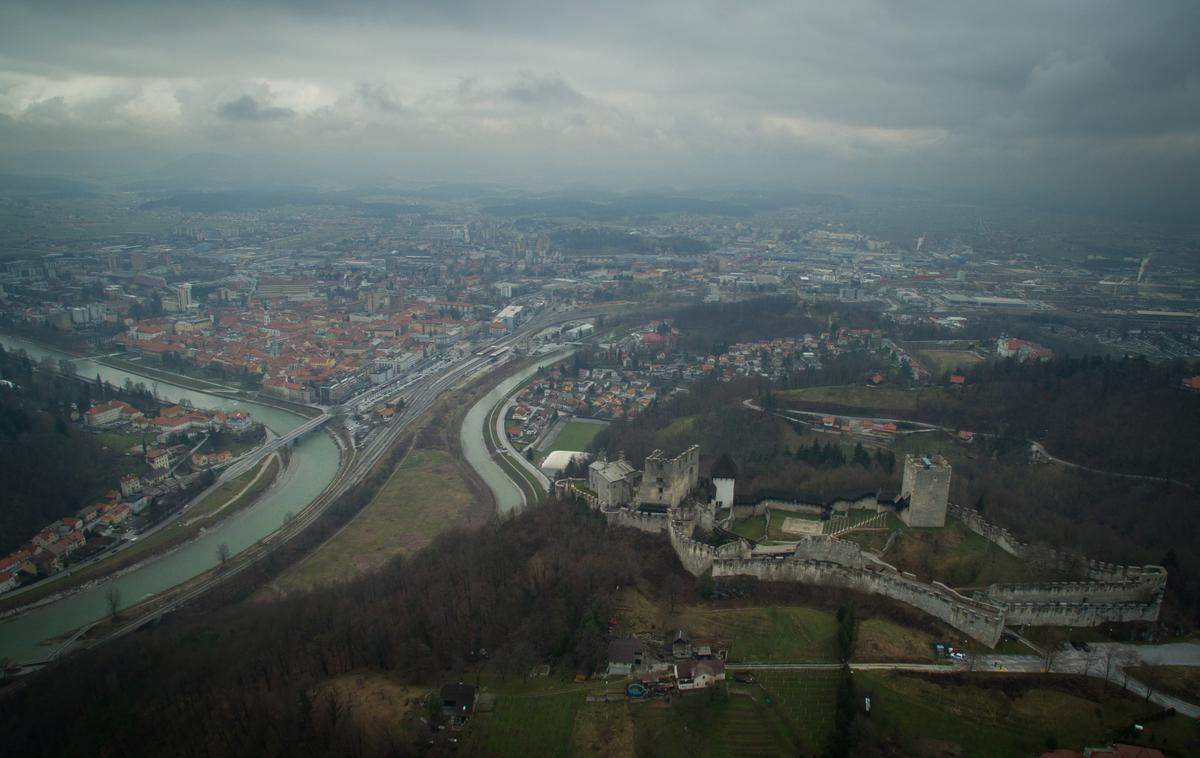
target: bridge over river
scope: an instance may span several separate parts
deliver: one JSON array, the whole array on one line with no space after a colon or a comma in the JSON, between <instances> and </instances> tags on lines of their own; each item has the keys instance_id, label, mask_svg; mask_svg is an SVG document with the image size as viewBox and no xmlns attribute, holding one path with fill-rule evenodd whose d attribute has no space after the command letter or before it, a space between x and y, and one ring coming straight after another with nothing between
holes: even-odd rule
<instances>
[{"instance_id":1,"label":"bridge over river","mask_svg":"<svg viewBox=\"0 0 1200 758\"><path fill-rule=\"evenodd\" d=\"M283 434L270 439L259 447L243 456L225 469L219 477L219 481L224 482L233 479L250 470L264 458L280 448L321 427L333 417L327 411L306 421Z\"/></svg>"}]
</instances>

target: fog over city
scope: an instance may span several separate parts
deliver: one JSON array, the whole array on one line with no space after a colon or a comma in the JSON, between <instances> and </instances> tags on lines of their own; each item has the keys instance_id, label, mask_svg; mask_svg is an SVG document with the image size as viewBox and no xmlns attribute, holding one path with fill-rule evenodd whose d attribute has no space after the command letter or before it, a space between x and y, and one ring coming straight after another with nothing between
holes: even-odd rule
<instances>
[{"instance_id":1,"label":"fog over city","mask_svg":"<svg viewBox=\"0 0 1200 758\"><path fill-rule=\"evenodd\" d=\"M832 188L870 186L1001 189L1118 205L1187 207L1200 175L1200 6L1194 2L804 3L613 2L582 4L551 2L129 2L7 2L0 34L0 157L8 172L116 176L152 170L192 153L242 156L247 181L479 180L530 184L596 183L617 186L748 184Z\"/></svg>"}]
</instances>

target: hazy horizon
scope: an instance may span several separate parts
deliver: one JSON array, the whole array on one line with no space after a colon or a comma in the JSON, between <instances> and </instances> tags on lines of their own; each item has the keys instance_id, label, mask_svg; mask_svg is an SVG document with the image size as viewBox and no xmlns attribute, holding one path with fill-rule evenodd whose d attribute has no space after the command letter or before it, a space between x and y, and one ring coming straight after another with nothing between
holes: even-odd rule
<instances>
[{"instance_id":1,"label":"hazy horizon","mask_svg":"<svg viewBox=\"0 0 1200 758\"><path fill-rule=\"evenodd\" d=\"M640 3L572 6L553 3L346 3L153 3L131 0L106 4L12 2L0 38L0 172L105 175L154 171L184 156L213 153L251 159L243 169L301 181L476 181L526 185L685 186L907 187L936 190L963 186L1012 192L1061 193L1067 200L1131 206L1190 206L1200 185L1200 58L1193 38L1200 16L1196 3L1024 2L977 6L957 4Z\"/></svg>"}]
</instances>

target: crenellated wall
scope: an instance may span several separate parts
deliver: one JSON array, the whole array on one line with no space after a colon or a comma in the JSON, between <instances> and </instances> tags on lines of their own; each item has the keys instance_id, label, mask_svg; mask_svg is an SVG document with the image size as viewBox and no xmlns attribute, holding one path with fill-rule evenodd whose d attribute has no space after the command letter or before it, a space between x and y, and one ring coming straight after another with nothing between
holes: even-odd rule
<instances>
[{"instance_id":1,"label":"crenellated wall","mask_svg":"<svg viewBox=\"0 0 1200 758\"><path fill-rule=\"evenodd\" d=\"M669 520L665 514L645 513L624 509L603 511L609 525L627 527L650 533L663 533L667 531Z\"/></svg>"},{"instance_id":2,"label":"crenellated wall","mask_svg":"<svg viewBox=\"0 0 1200 758\"><path fill-rule=\"evenodd\" d=\"M718 547L692 539L690 533L693 527L691 520L670 520L667 531L672 545L684 568L697 577L709 572L715 560L750 556L751 550L749 543L741 540L724 544Z\"/></svg>"},{"instance_id":3,"label":"crenellated wall","mask_svg":"<svg viewBox=\"0 0 1200 758\"><path fill-rule=\"evenodd\" d=\"M1023 559L1026 557L1029 545L1020 541L1008 530L985 520L980 514L973 510L951 503L948 507L948 513L962 522L972 531L980 535L1010 554Z\"/></svg>"},{"instance_id":4,"label":"crenellated wall","mask_svg":"<svg viewBox=\"0 0 1200 758\"><path fill-rule=\"evenodd\" d=\"M1130 602L1143 604L1152 602L1161 593L1162 587L1154 574L1141 578L1132 578L1126 581L1084 581L1002 585L992 584L981 594L991 600L1011 603L1034 603L1047 602L1054 603L1097 604Z\"/></svg>"},{"instance_id":5,"label":"crenellated wall","mask_svg":"<svg viewBox=\"0 0 1200 758\"><path fill-rule=\"evenodd\" d=\"M865 566L868 562L863 550L857 544L822 535L809 535L795 538L796 545L792 556L801 560L807 560L826 561L857 568Z\"/></svg>"},{"instance_id":6,"label":"crenellated wall","mask_svg":"<svg viewBox=\"0 0 1200 758\"><path fill-rule=\"evenodd\" d=\"M823 515L827 510L839 513L845 513L851 510L866 510L878 512L887 508L874 496L866 496L856 499L838 498L827 504L771 499L765 499L753 504L735 504L732 508L734 519L742 519L766 514L768 510L773 510L814 515Z\"/></svg>"},{"instance_id":7,"label":"crenellated wall","mask_svg":"<svg viewBox=\"0 0 1200 758\"><path fill-rule=\"evenodd\" d=\"M976 513L951 504L949 512L975 531L1018 558L1086 571L1087 580L1014 585L994 585L970 598L938 582L924 583L911 574L902 573L853 543L825 535L800 536L790 545L757 545L739 537L717 547L692 538L693 530L714 531L715 504L672 506L668 514L644 513L627 508L604 511L599 500L566 481L556 483L561 493L581 498L603 513L610 524L652 533L666 533L684 568L697 577L711 571L714 577L752 576L764 581L796 582L879 594L922 610L991 647L998 642L1005 624L1094 626L1108 622L1157 620L1167 574L1160 566L1125 566L1085 560L1082 556L1021 543L1007 530L989 523ZM881 510L885 507L872 498L836 501L831 506L768 500L750 506L734 505L730 517L766 516L768 509L819 514L827 508Z\"/></svg>"},{"instance_id":8,"label":"crenellated wall","mask_svg":"<svg viewBox=\"0 0 1200 758\"><path fill-rule=\"evenodd\" d=\"M1092 627L1112 622L1157 621L1162 602L1161 595L1152 602L1146 603L1129 602L1125 603L1071 603L1067 602L1023 603L1012 603L1007 606L1007 623L1016 625Z\"/></svg>"},{"instance_id":9,"label":"crenellated wall","mask_svg":"<svg viewBox=\"0 0 1200 758\"><path fill-rule=\"evenodd\" d=\"M1164 567L1156 565L1135 566L1114 564L1097 561L1092 561L1088 563L1087 574L1089 579L1097 581L1136 581L1160 589L1165 587L1168 573Z\"/></svg>"},{"instance_id":10,"label":"crenellated wall","mask_svg":"<svg viewBox=\"0 0 1200 758\"><path fill-rule=\"evenodd\" d=\"M1001 605L966 597L938 583L927 584L891 571L851 567L832 562L797 559L793 557L729 559L715 561L712 566L714 577L752 576L764 581L794 582L822 586L838 587L861 592L879 594L915 607L949 624L991 648L999 641L1005 623L1005 608Z\"/></svg>"},{"instance_id":11,"label":"crenellated wall","mask_svg":"<svg viewBox=\"0 0 1200 758\"><path fill-rule=\"evenodd\" d=\"M1157 620L1167 576L1165 568L1153 565L1141 566L1120 565L1087 559L1080 554L1033 546L1020 541L1007 529L990 523L975 511L951 504L948 511L971 529L1014 556L1030 562L1040 562L1061 570L1086 570L1087 580L1036 584L993 585L984 593L988 598L1013 604L1035 605L1042 610L1023 612L1025 617L1065 619L1064 625L1091 626L1108 621ZM1011 623L1045 624L1049 622L1013 621ZM1133 608L1124 608L1123 604L1132 604Z\"/></svg>"}]
</instances>

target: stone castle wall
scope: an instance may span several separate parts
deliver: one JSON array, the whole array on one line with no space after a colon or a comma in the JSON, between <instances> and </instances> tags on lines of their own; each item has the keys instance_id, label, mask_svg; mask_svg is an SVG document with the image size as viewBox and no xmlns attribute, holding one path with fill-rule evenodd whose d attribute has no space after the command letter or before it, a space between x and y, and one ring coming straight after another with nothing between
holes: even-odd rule
<instances>
[{"instance_id":1,"label":"stone castle wall","mask_svg":"<svg viewBox=\"0 0 1200 758\"><path fill-rule=\"evenodd\" d=\"M949 514L960 521L972 531L984 537L1008 553L1022 559L1026 558L1029 545L1018 540L1009 530L986 521L980 514L973 510L949 503L948 510Z\"/></svg>"},{"instance_id":2,"label":"stone castle wall","mask_svg":"<svg viewBox=\"0 0 1200 758\"><path fill-rule=\"evenodd\" d=\"M727 543L720 546L714 546L692 539L690 535L692 523L686 520L670 520L667 532L671 543L684 568L695 576L701 576L712 569L715 561L737 557L748 558L751 552L749 543L741 541Z\"/></svg>"},{"instance_id":3,"label":"stone castle wall","mask_svg":"<svg viewBox=\"0 0 1200 758\"><path fill-rule=\"evenodd\" d=\"M870 562L865 552L858 546L848 541L840 540L827 536L811 535L796 538L796 547L793 556L798 559L831 562L855 568L862 568Z\"/></svg>"},{"instance_id":4,"label":"stone castle wall","mask_svg":"<svg viewBox=\"0 0 1200 758\"><path fill-rule=\"evenodd\" d=\"M1112 622L1157 621L1163 600L1159 597L1152 602L1102 603L1091 602L1087 603L1012 603L1007 605L1007 623L1015 625L1093 627Z\"/></svg>"},{"instance_id":5,"label":"stone castle wall","mask_svg":"<svg viewBox=\"0 0 1200 758\"><path fill-rule=\"evenodd\" d=\"M836 563L787 557L770 559L740 558L718 560L713 563L713 577L752 576L763 581L781 581L842 588L861 592L879 594L915 607L947 623L992 648L998 643L1005 624L1004 606L966 597L942 585L924 583L887 570L874 570L846 566Z\"/></svg>"},{"instance_id":6,"label":"stone castle wall","mask_svg":"<svg viewBox=\"0 0 1200 758\"><path fill-rule=\"evenodd\" d=\"M814 515L822 515L828 506L822 504L796 501L786 501L774 499L765 499L753 504L740 504L732 506L732 516L738 520L766 514L768 510L773 510ZM836 499L828 505L829 510L838 513L845 513L851 510L866 510L877 512L884 510L886 506L880 504L875 496L865 496L856 500Z\"/></svg>"},{"instance_id":7,"label":"stone castle wall","mask_svg":"<svg viewBox=\"0 0 1200 758\"><path fill-rule=\"evenodd\" d=\"M670 515L644 513L628 508L606 510L598 499L566 480L555 483L561 494L583 499L590 507L602 511L610 524L652 533L666 533L684 568L697 577L711 571L714 577L752 576L764 581L797 582L879 594L920 609L990 646L996 645L1005 624L1093 626L1109 622L1157 620L1167 573L1159 566L1125 566L1085 560L1081 555L1024 544L1007 530L989 523L975 512L949 504L948 511L974 531L1018 558L1066 570L1086 570L1087 580L1015 585L995 585L969 598L938 582L924 583L909 574L902 573L852 543L827 536L799 536L790 551L758 547L741 538L716 547L692 538L694 528L713 531L715 508L708 506L679 508L671 501L693 490L697 448L691 448L669 462L656 455L647 459L647 479L667 481L662 498L670 507ZM886 509L874 496L826 504L765 500L753 505L733 505L729 518L766 517L769 509L817 515L829 508L837 511Z\"/></svg>"},{"instance_id":8,"label":"stone castle wall","mask_svg":"<svg viewBox=\"0 0 1200 758\"><path fill-rule=\"evenodd\" d=\"M665 514L655 514L641 513L625 509L603 511L610 526L619 526L631 528L650 533L666 533L669 520Z\"/></svg>"},{"instance_id":9,"label":"stone castle wall","mask_svg":"<svg viewBox=\"0 0 1200 758\"><path fill-rule=\"evenodd\" d=\"M1060 603L1097 604L1130 602L1143 604L1153 602L1163 588L1149 576L1150 582L1135 579L1127 581L1083 581L1042 583L1032 584L992 585L981 594L992 600L1013 603L1036 603L1043 602Z\"/></svg>"},{"instance_id":10,"label":"stone castle wall","mask_svg":"<svg viewBox=\"0 0 1200 758\"><path fill-rule=\"evenodd\" d=\"M1095 581L1135 581L1158 588L1165 588L1167 577L1165 568L1155 565L1135 566L1112 564L1099 561L1091 561L1088 565L1087 572L1088 578Z\"/></svg>"},{"instance_id":11,"label":"stone castle wall","mask_svg":"<svg viewBox=\"0 0 1200 758\"><path fill-rule=\"evenodd\" d=\"M1065 603L1077 610L1079 623L1070 625L1088 626L1095 613L1087 606L1106 608L1113 603L1134 603L1153 608L1153 618L1122 619L1116 617L1131 615L1125 610L1109 610L1114 617L1106 620L1156 620L1167 577L1167 571L1161 566L1128 566L1087 559L1081 554L1030 545L1019 540L1008 530L987 521L975 511L950 504L949 513L961 521L972 531L984 537L1008 553L1029 562L1046 564L1055 569L1069 571L1086 570L1087 581L1081 581L992 586L985 592L988 596L1016 603ZM1036 615L1059 617L1068 612L1060 610L1040 612Z\"/></svg>"}]
</instances>

